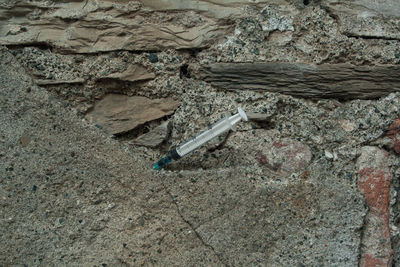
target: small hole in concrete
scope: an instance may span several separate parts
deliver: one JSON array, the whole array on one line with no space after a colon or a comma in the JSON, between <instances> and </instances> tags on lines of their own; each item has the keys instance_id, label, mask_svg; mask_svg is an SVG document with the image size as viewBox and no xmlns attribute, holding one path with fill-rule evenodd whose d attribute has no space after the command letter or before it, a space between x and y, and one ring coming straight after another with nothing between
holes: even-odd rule
<instances>
[{"instance_id":1,"label":"small hole in concrete","mask_svg":"<svg viewBox=\"0 0 400 267\"><path fill-rule=\"evenodd\" d=\"M190 78L190 74L188 68L188 66L189 65L185 64L181 66L180 69L180 76L181 78L184 77Z\"/></svg>"},{"instance_id":2,"label":"small hole in concrete","mask_svg":"<svg viewBox=\"0 0 400 267\"><path fill-rule=\"evenodd\" d=\"M303 3L306 7L309 3L310 5L310 1L308 0L303 0Z\"/></svg>"}]
</instances>

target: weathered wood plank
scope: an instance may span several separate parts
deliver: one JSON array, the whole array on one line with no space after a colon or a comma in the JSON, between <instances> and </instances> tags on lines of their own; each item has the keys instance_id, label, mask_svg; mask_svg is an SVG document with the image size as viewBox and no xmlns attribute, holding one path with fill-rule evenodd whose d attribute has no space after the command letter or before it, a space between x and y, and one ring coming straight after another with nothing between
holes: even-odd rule
<instances>
[{"instance_id":1,"label":"weathered wood plank","mask_svg":"<svg viewBox=\"0 0 400 267\"><path fill-rule=\"evenodd\" d=\"M310 64L288 63L271 62L267 63L216 63L206 66L201 67L197 74L198 78L210 83L216 87L225 90L255 90L277 92L290 95L309 98L328 98L351 99L359 98L364 99L371 99L380 97L396 91L400 91L400 66L389 65L387 66L356 66L348 64L328 64L316 65Z\"/></svg>"}]
</instances>

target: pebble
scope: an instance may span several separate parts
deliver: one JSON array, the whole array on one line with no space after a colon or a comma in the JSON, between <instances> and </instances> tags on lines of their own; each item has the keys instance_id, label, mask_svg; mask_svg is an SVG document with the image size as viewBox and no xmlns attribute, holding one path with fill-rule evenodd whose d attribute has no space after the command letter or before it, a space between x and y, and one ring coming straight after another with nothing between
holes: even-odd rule
<instances>
[{"instance_id":1,"label":"pebble","mask_svg":"<svg viewBox=\"0 0 400 267\"><path fill-rule=\"evenodd\" d=\"M153 53L150 53L149 56L149 61L152 63L157 63L159 60L157 55Z\"/></svg>"},{"instance_id":2,"label":"pebble","mask_svg":"<svg viewBox=\"0 0 400 267\"><path fill-rule=\"evenodd\" d=\"M327 150L325 150L325 157L329 159L333 159L334 157L334 155L330 152Z\"/></svg>"}]
</instances>

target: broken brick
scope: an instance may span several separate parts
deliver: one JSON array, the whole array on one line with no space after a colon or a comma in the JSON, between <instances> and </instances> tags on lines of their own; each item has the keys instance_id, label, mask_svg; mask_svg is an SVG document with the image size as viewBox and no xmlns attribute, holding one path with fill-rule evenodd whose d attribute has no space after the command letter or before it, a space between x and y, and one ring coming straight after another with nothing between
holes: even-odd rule
<instances>
[{"instance_id":1,"label":"broken brick","mask_svg":"<svg viewBox=\"0 0 400 267\"><path fill-rule=\"evenodd\" d=\"M366 203L369 209L366 215L363 236L361 243L362 244L361 253L360 266L364 267L377 266L390 266L392 255L392 251L390 237L389 220L390 186L392 177L390 168L388 164L388 154L383 150L377 147L367 146L362 148L361 154L357 161L359 176L358 184L360 192L364 194Z\"/></svg>"}]
</instances>

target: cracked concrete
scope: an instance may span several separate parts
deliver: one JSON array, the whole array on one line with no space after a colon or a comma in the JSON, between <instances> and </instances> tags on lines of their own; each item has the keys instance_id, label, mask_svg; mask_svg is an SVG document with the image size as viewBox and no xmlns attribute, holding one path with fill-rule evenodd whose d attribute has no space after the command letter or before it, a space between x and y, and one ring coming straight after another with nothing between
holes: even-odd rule
<instances>
[{"instance_id":1,"label":"cracked concrete","mask_svg":"<svg viewBox=\"0 0 400 267\"><path fill-rule=\"evenodd\" d=\"M229 266L225 263L224 263L217 253L216 253L214 248L209 244L206 243L191 222L186 219L185 218L180 211L179 207L176 201L170 192L164 184L164 187L170 197L172 202L175 204L176 208L177 211L180 217L192 230L196 235L199 241L206 247L211 250L218 259L221 262L219 263L226 265L224 266Z\"/></svg>"}]
</instances>

